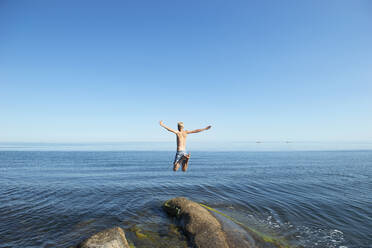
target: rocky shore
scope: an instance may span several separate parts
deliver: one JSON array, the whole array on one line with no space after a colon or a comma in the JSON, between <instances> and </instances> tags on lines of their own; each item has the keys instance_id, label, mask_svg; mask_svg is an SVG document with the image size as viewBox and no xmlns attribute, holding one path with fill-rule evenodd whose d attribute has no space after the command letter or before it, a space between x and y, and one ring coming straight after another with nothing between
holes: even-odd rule
<instances>
[{"instance_id":1,"label":"rocky shore","mask_svg":"<svg viewBox=\"0 0 372 248\"><path fill-rule=\"evenodd\" d=\"M200 248L280 248L289 247L284 240L276 239L260 233L247 227L228 216L220 212L205 205L194 202L186 198L180 197L168 200L163 204L163 208L174 220L177 225L187 237L188 246ZM134 244L127 241L124 230L118 226L95 234L79 244L77 248L135 248ZM136 236L140 238L146 238L146 235L135 229Z\"/></svg>"}]
</instances>

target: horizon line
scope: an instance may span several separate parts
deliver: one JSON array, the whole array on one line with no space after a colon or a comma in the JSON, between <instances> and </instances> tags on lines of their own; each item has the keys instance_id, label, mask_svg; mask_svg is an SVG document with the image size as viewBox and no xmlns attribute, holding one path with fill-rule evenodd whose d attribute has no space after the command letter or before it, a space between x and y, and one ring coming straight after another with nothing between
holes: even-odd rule
<instances>
[{"instance_id":1,"label":"horizon line","mask_svg":"<svg viewBox=\"0 0 372 248\"><path fill-rule=\"evenodd\" d=\"M293 140L287 139L289 140L248 140L244 141L234 140L223 140L201 141L193 141L189 143L216 143L214 142L223 143L253 143L257 144L270 143L283 143L287 144L296 143L372 143L372 139L370 140ZM154 140L143 140L139 141L0 141L0 144L114 144L135 143L175 143L174 141Z\"/></svg>"}]
</instances>

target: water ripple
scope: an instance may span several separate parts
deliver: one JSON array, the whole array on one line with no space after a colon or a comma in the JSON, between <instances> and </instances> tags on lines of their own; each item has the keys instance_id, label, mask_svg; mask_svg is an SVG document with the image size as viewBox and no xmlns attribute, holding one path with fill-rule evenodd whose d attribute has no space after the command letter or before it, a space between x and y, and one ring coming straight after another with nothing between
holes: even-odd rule
<instances>
[{"instance_id":1,"label":"water ripple","mask_svg":"<svg viewBox=\"0 0 372 248\"><path fill-rule=\"evenodd\" d=\"M160 208L163 201L176 196L184 196L211 206L239 220L245 224L260 231L287 239L291 244L304 247L367 247L372 241L370 234L372 219L371 204L372 152L342 152L272 153L268 152L252 153L202 153L194 152L188 173L173 172L170 165L174 154L167 152L0 152L0 247L67 247L100 230L116 225L128 228L136 224L150 230L170 225L171 221Z\"/></svg>"}]
</instances>

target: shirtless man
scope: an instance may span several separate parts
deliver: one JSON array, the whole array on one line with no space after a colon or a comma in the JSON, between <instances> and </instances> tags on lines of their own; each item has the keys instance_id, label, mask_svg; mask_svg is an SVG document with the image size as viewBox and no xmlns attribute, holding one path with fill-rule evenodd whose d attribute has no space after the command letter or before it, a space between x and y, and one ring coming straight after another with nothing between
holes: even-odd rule
<instances>
[{"instance_id":1,"label":"shirtless man","mask_svg":"<svg viewBox=\"0 0 372 248\"><path fill-rule=\"evenodd\" d=\"M176 171L178 170L181 163L182 163L182 171L186 171L188 167L188 163L190 156L191 155L186 153L186 139L188 134L201 132L202 131L207 130L211 128L211 126L207 126L206 128L198 129L190 131L184 130L184 127L183 122L178 122L178 131L176 131L168 127L163 124L163 121L160 121L159 124L167 130L176 134L177 138L177 151L173 165L174 165L173 170Z\"/></svg>"}]
</instances>

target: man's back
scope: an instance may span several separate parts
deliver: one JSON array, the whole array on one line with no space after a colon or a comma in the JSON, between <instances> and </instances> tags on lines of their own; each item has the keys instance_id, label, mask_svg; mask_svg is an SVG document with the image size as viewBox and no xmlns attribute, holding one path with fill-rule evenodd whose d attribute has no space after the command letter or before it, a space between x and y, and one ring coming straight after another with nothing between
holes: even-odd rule
<instances>
[{"instance_id":1,"label":"man's back","mask_svg":"<svg viewBox=\"0 0 372 248\"><path fill-rule=\"evenodd\" d=\"M184 130L176 132L177 140L177 151L186 150L186 139L188 134L186 130Z\"/></svg>"}]
</instances>

